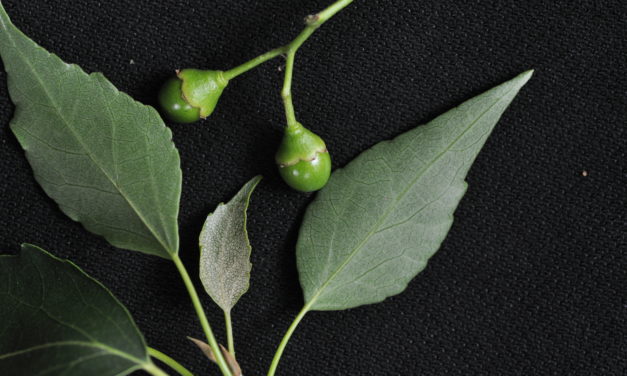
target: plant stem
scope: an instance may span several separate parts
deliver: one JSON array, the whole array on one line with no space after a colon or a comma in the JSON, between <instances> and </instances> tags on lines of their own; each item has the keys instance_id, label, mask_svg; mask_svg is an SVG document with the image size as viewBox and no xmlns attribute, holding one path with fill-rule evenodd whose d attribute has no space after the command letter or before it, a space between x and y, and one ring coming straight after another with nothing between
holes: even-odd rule
<instances>
[{"instance_id":1,"label":"plant stem","mask_svg":"<svg viewBox=\"0 0 627 376\"><path fill-rule=\"evenodd\" d=\"M182 376L193 376L193 374L179 363L175 360L167 355L153 348L148 347L148 354L154 358L159 360L173 369L177 372Z\"/></svg>"},{"instance_id":2,"label":"plant stem","mask_svg":"<svg viewBox=\"0 0 627 376\"><path fill-rule=\"evenodd\" d=\"M292 86L295 57L297 51L314 32L318 28L341 10L354 1L352 0L339 0L324 10L314 15L311 15L306 18L306 27L292 42L285 46L286 52L286 64L284 84L281 94L284 104L286 114L287 126L289 128L297 127L297 123L292 97L291 86Z\"/></svg>"},{"instance_id":3,"label":"plant stem","mask_svg":"<svg viewBox=\"0 0 627 376\"><path fill-rule=\"evenodd\" d=\"M278 56L285 53L285 47L280 47L265 53L245 63L230 70L224 72L224 78L230 80L256 67L261 64Z\"/></svg>"},{"instance_id":4,"label":"plant stem","mask_svg":"<svg viewBox=\"0 0 627 376\"><path fill-rule=\"evenodd\" d=\"M277 350L273 359L267 375L270 376L274 376L279 363L281 357L288 342L295 330L298 325L308 311L309 309L309 305L306 305L300 312L296 317L288 329L277 349Z\"/></svg>"},{"instance_id":5,"label":"plant stem","mask_svg":"<svg viewBox=\"0 0 627 376\"><path fill-rule=\"evenodd\" d=\"M235 358L235 352L234 343L233 332L231 316L230 312L226 311L224 312L225 316L225 322L227 338L228 348L229 353Z\"/></svg>"},{"instance_id":6,"label":"plant stem","mask_svg":"<svg viewBox=\"0 0 627 376\"><path fill-rule=\"evenodd\" d=\"M224 376L232 376L230 369L223 356L207 319L194 285L185 267L176 253L172 258L180 274L187 289L199 319L209 345L213 352L217 363L221 371Z\"/></svg>"},{"instance_id":7,"label":"plant stem","mask_svg":"<svg viewBox=\"0 0 627 376\"><path fill-rule=\"evenodd\" d=\"M142 369L154 376L169 376L169 375L155 365L151 363L147 363Z\"/></svg>"},{"instance_id":8,"label":"plant stem","mask_svg":"<svg viewBox=\"0 0 627 376\"><path fill-rule=\"evenodd\" d=\"M312 18L310 23L316 26L320 26L331 18L340 11L349 5L354 1L352 0L339 0L316 15Z\"/></svg>"},{"instance_id":9,"label":"plant stem","mask_svg":"<svg viewBox=\"0 0 627 376\"><path fill-rule=\"evenodd\" d=\"M293 41L286 45L267 52L241 65L224 72L224 78L230 80L254 68L263 63L285 53L287 60L285 74L285 80L282 93L286 114L288 126L296 122L295 114L291 96L291 88L295 55L298 49L314 32L319 27L355 0L339 0L324 10L314 15L308 16L306 20L306 27Z\"/></svg>"}]
</instances>

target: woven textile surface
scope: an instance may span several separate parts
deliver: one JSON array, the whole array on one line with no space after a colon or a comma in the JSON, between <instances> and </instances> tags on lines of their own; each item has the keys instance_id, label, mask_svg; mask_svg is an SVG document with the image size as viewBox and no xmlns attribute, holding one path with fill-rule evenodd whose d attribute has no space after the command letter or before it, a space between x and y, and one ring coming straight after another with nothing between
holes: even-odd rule
<instances>
[{"instance_id":1,"label":"woven textile surface","mask_svg":"<svg viewBox=\"0 0 627 376\"><path fill-rule=\"evenodd\" d=\"M627 44L627 1L410 1L358 0L318 30L297 55L293 92L298 120L326 139L335 168L343 166L363 150L424 123L465 100L534 67L534 76L507 110L468 175L469 190L457 210L455 223L442 247L404 293L382 303L341 312L313 312L308 314L287 346L278 375L627 375ZM284 115L280 95L282 61L278 58L231 82L214 113L207 121L192 125L170 124L181 156L184 176L180 220L183 260L194 275L198 265L197 238L206 215L257 173L266 176L253 196L249 214L249 233L253 247L251 288L232 312L238 358L246 375L264 375L280 339L302 305L294 252L300 220L313 195L294 193L282 183L272 159L281 137ZM17 26L46 49L90 72L100 71L118 87L140 101L154 106L159 85L179 67L227 69L291 40L303 27L303 17L328 5L331 0L187 0L2 1ZM18 142L7 127L13 112L3 71L0 76L0 244L5 252L16 252L22 242L37 244L59 256L69 258L107 286L128 307L150 345L174 357L200 376L219 373L185 337L203 337L182 282L170 261L116 249L65 216L36 183ZM201 295L214 329L224 343L222 314L206 294Z\"/></svg>"}]
</instances>

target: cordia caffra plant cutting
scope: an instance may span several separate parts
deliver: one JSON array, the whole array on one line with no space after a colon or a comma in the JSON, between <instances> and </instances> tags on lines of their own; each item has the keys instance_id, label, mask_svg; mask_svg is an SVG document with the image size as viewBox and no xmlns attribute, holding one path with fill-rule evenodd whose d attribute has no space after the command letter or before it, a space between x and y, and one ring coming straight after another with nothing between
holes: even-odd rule
<instances>
[{"instance_id":1,"label":"cordia caffra plant cutting","mask_svg":"<svg viewBox=\"0 0 627 376\"><path fill-rule=\"evenodd\" d=\"M287 45L272 50L232 70L183 69L165 83L158 97L164 114L174 122L191 123L210 116L230 80L277 56L286 57L285 81L281 92L286 112L285 136L275 156L282 178L294 189L305 192L320 191L305 213L296 248L297 265L305 302L280 343L267 373L274 376L288 341L308 312L342 310L379 302L404 290L439 247L451 227L454 211L467 188L465 175L502 114L533 73L529 70L423 125L393 139L379 143L331 175L331 159L324 140L297 121L292 101L291 86L296 52L320 26L353 1L339 0L320 12L306 18L305 30ZM231 311L249 286L252 248L247 235L246 214L251 196L262 177L252 178L227 204L220 204L206 220L200 235L200 267L198 276L206 292L225 313L226 346L220 345L202 307L193 280L179 257L178 217L182 179L180 158L170 132L156 110L121 93L100 73L87 74L77 65L68 65L17 30L0 4L0 51L8 77L8 88L16 109L10 127L26 154L36 180L66 215L118 248L136 251L172 261L184 283L206 338L191 340L224 376L242 375L236 356ZM0 375L51 375L125 375L140 369L157 376L168 375L153 359L159 360L181 376L193 375L182 364L147 344L127 309L102 285L68 260L61 260L36 245L24 244L18 256L0 256ZM246 374L258 374L261 370L247 370Z\"/></svg>"}]
</instances>

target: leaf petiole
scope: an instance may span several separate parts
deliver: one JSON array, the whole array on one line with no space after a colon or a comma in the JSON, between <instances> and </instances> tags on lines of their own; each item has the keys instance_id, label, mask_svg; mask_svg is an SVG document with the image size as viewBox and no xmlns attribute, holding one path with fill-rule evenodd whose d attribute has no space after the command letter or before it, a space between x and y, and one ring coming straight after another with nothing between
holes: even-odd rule
<instances>
[{"instance_id":1,"label":"leaf petiole","mask_svg":"<svg viewBox=\"0 0 627 376\"><path fill-rule=\"evenodd\" d=\"M225 318L225 322L227 338L227 344L229 353L235 358L235 349L234 344L233 329L232 324L231 315L229 311L224 311Z\"/></svg>"},{"instance_id":2,"label":"leaf petiole","mask_svg":"<svg viewBox=\"0 0 627 376\"><path fill-rule=\"evenodd\" d=\"M182 376L195 376L191 372L175 360L167 355L153 348L148 347L148 352L151 357L155 358L172 368Z\"/></svg>"},{"instance_id":3,"label":"leaf petiole","mask_svg":"<svg viewBox=\"0 0 627 376\"><path fill-rule=\"evenodd\" d=\"M292 323L288 329L277 349L268 372L267 376L274 376L280 360L282 355L289 340L299 324L309 310L309 303L301 310Z\"/></svg>"},{"instance_id":4,"label":"leaf petiole","mask_svg":"<svg viewBox=\"0 0 627 376\"><path fill-rule=\"evenodd\" d=\"M153 376L169 376L168 374L155 365L151 363L147 363L143 368L143 370L147 372Z\"/></svg>"},{"instance_id":5,"label":"leaf petiole","mask_svg":"<svg viewBox=\"0 0 627 376\"><path fill-rule=\"evenodd\" d=\"M178 256L178 254L173 254L172 259L180 274L187 289L197 314L209 345L211 348L216 358L216 361L223 375L228 376L232 376L231 371L220 350L218 344L212 331L204 311L200 301L199 297L191 279L184 265Z\"/></svg>"}]
</instances>

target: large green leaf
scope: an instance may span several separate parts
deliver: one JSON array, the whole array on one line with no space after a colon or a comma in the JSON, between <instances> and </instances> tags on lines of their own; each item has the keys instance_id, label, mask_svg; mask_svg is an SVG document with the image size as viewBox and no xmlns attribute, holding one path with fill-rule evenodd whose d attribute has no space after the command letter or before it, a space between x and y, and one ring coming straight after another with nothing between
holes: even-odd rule
<instances>
[{"instance_id":1,"label":"large green leaf","mask_svg":"<svg viewBox=\"0 0 627 376\"><path fill-rule=\"evenodd\" d=\"M11 97L16 106L15 116L11 123L11 128L24 149L38 181L49 196L54 199L68 216L81 223L89 230L104 237L115 246L156 255L167 258L178 251L178 231L177 220L181 187L181 176L179 155L172 142L171 133L153 108L140 104L125 94L120 92L100 73L88 75L77 66L68 64L43 49L18 30L0 4L0 51L8 76L8 84Z\"/></svg>"},{"instance_id":2,"label":"large green leaf","mask_svg":"<svg viewBox=\"0 0 627 376\"><path fill-rule=\"evenodd\" d=\"M250 272L252 266L250 262L251 249L246 228L246 213L250 198L261 177L257 176L251 180L226 204L220 204L214 212L207 217L200 236L200 278L206 291L212 298L225 312L229 313L238 300L249 289Z\"/></svg>"},{"instance_id":3,"label":"large green leaf","mask_svg":"<svg viewBox=\"0 0 627 376\"><path fill-rule=\"evenodd\" d=\"M137 369L154 367L148 356L145 342L127 310L106 288L83 272L71 262L61 260L41 249L31 245L24 245L19 256L0 256L0 374L5 376L44 375L48 376L125 375Z\"/></svg>"},{"instance_id":4,"label":"large green leaf","mask_svg":"<svg viewBox=\"0 0 627 376\"><path fill-rule=\"evenodd\" d=\"M465 177L474 160L502 114L521 88L533 74L529 71L468 101L425 125L408 132L389 142L383 142L362 154L343 169L337 171L307 210L297 243L297 262L307 310L340 310L377 302L403 291L411 279L421 271L443 241L453 222L453 213L467 188Z\"/></svg>"}]
</instances>

